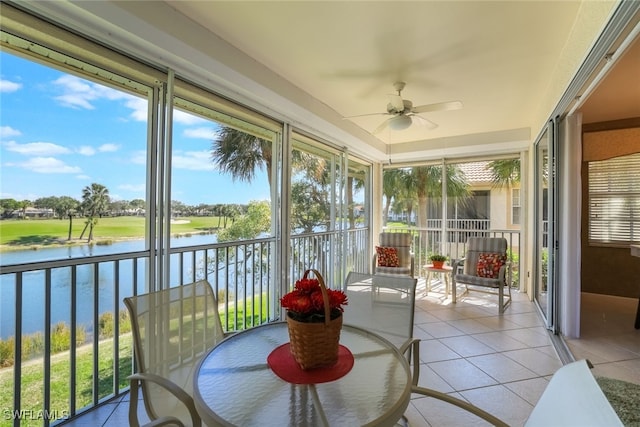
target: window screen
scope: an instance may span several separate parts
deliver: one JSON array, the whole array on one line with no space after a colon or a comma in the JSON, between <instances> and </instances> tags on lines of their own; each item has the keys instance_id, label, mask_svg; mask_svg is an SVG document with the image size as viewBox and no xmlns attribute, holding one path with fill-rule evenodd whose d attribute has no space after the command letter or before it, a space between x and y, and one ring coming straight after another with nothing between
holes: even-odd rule
<instances>
[{"instance_id":1,"label":"window screen","mask_svg":"<svg viewBox=\"0 0 640 427\"><path fill-rule=\"evenodd\" d=\"M588 163L589 195L589 241L590 245L626 246L633 242L640 242L640 181L637 176L640 169L640 152L630 155L599 161L593 161Z\"/></svg>"}]
</instances>

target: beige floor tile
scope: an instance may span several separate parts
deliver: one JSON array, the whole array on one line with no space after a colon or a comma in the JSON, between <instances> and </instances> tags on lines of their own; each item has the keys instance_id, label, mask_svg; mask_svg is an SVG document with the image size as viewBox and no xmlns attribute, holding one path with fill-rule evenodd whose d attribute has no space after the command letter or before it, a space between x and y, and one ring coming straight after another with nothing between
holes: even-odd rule
<instances>
[{"instance_id":1,"label":"beige floor tile","mask_svg":"<svg viewBox=\"0 0 640 427\"><path fill-rule=\"evenodd\" d=\"M466 334L475 334L489 332L493 330L479 321L483 318L478 319L467 319L451 320L447 322L449 324L462 331Z\"/></svg>"},{"instance_id":2,"label":"beige floor tile","mask_svg":"<svg viewBox=\"0 0 640 427\"><path fill-rule=\"evenodd\" d=\"M507 336L524 343L530 347L547 346L551 344L551 342L547 331L541 327L526 327L528 328L506 330L502 332Z\"/></svg>"},{"instance_id":3,"label":"beige floor tile","mask_svg":"<svg viewBox=\"0 0 640 427\"><path fill-rule=\"evenodd\" d=\"M499 352L527 348L526 344L522 342L505 335L503 332L489 332L491 333L486 333L474 335L474 338L478 340Z\"/></svg>"},{"instance_id":4,"label":"beige floor tile","mask_svg":"<svg viewBox=\"0 0 640 427\"><path fill-rule=\"evenodd\" d=\"M508 388L532 405L535 406L548 384L549 380L543 377L537 377L520 381L505 383L504 386Z\"/></svg>"},{"instance_id":5,"label":"beige floor tile","mask_svg":"<svg viewBox=\"0 0 640 427\"><path fill-rule=\"evenodd\" d=\"M518 381L538 377L537 374L511 359L498 353L484 355L467 358L467 360L489 375L499 383L504 383Z\"/></svg>"},{"instance_id":6,"label":"beige floor tile","mask_svg":"<svg viewBox=\"0 0 640 427\"><path fill-rule=\"evenodd\" d=\"M481 355L495 352L494 349L484 344L480 341L469 335L455 337L441 338L439 341L463 357L467 357Z\"/></svg>"},{"instance_id":7,"label":"beige floor tile","mask_svg":"<svg viewBox=\"0 0 640 427\"><path fill-rule=\"evenodd\" d=\"M419 308L416 308L414 314L414 324L416 325L420 324L437 322L441 322L442 320L438 318L424 310Z\"/></svg>"},{"instance_id":8,"label":"beige floor tile","mask_svg":"<svg viewBox=\"0 0 640 427\"><path fill-rule=\"evenodd\" d=\"M478 427L489 426L490 424L474 415L466 411L448 403L431 397L421 397L412 400L411 404L422 416L428 422L428 426L437 427ZM453 397L462 398L459 394L452 394ZM416 425L421 427L421 424Z\"/></svg>"},{"instance_id":9,"label":"beige floor tile","mask_svg":"<svg viewBox=\"0 0 640 427\"><path fill-rule=\"evenodd\" d=\"M502 316L489 316L491 317L478 318L477 321L491 329L493 331L500 331L504 330L521 328L522 326L515 323L509 320Z\"/></svg>"},{"instance_id":10,"label":"beige floor tile","mask_svg":"<svg viewBox=\"0 0 640 427\"><path fill-rule=\"evenodd\" d=\"M544 327L544 323L539 314L534 312L531 312L516 314L510 312L504 314L503 318L514 323L522 327Z\"/></svg>"},{"instance_id":11,"label":"beige floor tile","mask_svg":"<svg viewBox=\"0 0 640 427\"><path fill-rule=\"evenodd\" d=\"M465 333L459 329L456 328L447 322L434 322L420 325L420 327L428 333L435 338L441 338L448 337L465 335Z\"/></svg>"},{"instance_id":12,"label":"beige floor tile","mask_svg":"<svg viewBox=\"0 0 640 427\"><path fill-rule=\"evenodd\" d=\"M452 360L430 363L430 367L442 378L457 391L483 387L498 384L495 380L471 363L464 359L456 359Z\"/></svg>"},{"instance_id":13,"label":"beige floor tile","mask_svg":"<svg viewBox=\"0 0 640 427\"><path fill-rule=\"evenodd\" d=\"M462 357L438 340L434 339L432 340L424 340L420 342L420 358L423 363L428 363L446 360L457 359Z\"/></svg>"},{"instance_id":14,"label":"beige floor tile","mask_svg":"<svg viewBox=\"0 0 640 427\"><path fill-rule=\"evenodd\" d=\"M503 354L524 366L540 376L551 375L562 366L561 362L556 356L555 358L548 355L533 348L522 349L505 352Z\"/></svg>"},{"instance_id":15,"label":"beige floor tile","mask_svg":"<svg viewBox=\"0 0 640 427\"><path fill-rule=\"evenodd\" d=\"M419 386L436 390L445 393L450 393L455 391L451 386L436 373L434 372L428 364L421 364L420 369L420 374L418 384Z\"/></svg>"},{"instance_id":16,"label":"beige floor tile","mask_svg":"<svg viewBox=\"0 0 640 427\"><path fill-rule=\"evenodd\" d=\"M497 417L512 427L519 426L523 426L533 408L531 404L503 385L490 386L480 389L469 390L460 392L463 397L471 403L479 407Z\"/></svg>"}]
</instances>

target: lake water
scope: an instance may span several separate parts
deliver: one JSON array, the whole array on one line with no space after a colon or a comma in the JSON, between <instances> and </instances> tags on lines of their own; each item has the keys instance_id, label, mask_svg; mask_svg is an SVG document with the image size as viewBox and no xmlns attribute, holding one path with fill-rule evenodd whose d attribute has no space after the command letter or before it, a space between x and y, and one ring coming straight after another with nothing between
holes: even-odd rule
<instances>
[{"instance_id":1,"label":"lake water","mask_svg":"<svg viewBox=\"0 0 640 427\"><path fill-rule=\"evenodd\" d=\"M89 331L93 316L93 300L97 288L99 299L99 314L108 311L114 312L116 304L113 287L114 279L113 263L104 263L99 272L99 283L94 286L94 272L92 266L82 266L77 268L77 323L87 325L85 329ZM87 245L6 252L0 254L0 264L6 265L103 255L144 250L144 240L133 240L113 243L112 245ZM31 272L23 274L23 302L22 307L23 335L44 330L45 289L43 272ZM52 324L62 321L70 325L71 295L71 280L69 268L53 269L51 278L52 288L51 320ZM14 334L16 299L14 281L14 275L0 275L0 340ZM122 298L132 294L133 261L120 262L120 293L117 304L123 308ZM206 234L172 239L171 246L176 247L216 243L216 234ZM138 275L139 293L144 291L146 259L141 259L138 266ZM178 281L179 267L177 257L171 257L171 284Z\"/></svg>"}]
</instances>

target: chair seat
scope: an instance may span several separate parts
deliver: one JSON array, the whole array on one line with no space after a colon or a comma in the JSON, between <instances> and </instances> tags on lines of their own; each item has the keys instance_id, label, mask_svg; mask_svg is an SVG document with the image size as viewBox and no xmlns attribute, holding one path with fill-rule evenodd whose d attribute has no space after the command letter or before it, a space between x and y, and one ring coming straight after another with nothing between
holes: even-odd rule
<instances>
[{"instance_id":1,"label":"chair seat","mask_svg":"<svg viewBox=\"0 0 640 427\"><path fill-rule=\"evenodd\" d=\"M469 285L473 285L486 287L499 288L501 285L501 280L496 278L487 278L473 275L463 274L455 274L455 281L460 283L464 283Z\"/></svg>"},{"instance_id":2,"label":"chair seat","mask_svg":"<svg viewBox=\"0 0 640 427\"><path fill-rule=\"evenodd\" d=\"M403 275L412 276L412 271L410 267L392 267L376 266L376 270L375 273L378 274L399 275Z\"/></svg>"}]
</instances>

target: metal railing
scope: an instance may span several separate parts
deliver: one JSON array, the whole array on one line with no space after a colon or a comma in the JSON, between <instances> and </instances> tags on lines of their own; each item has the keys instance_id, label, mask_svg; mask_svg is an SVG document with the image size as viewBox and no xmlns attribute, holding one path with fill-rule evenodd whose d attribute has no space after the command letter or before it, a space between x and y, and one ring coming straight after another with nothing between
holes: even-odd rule
<instances>
[{"instance_id":1,"label":"metal railing","mask_svg":"<svg viewBox=\"0 0 640 427\"><path fill-rule=\"evenodd\" d=\"M0 295L13 301L12 334L0 337L0 377L6 389L13 389L13 401L0 401L0 408L12 408L13 426L21 425L20 417L37 415L44 425L57 424L65 418L75 416L123 393L129 388L126 378L134 370L129 319L122 303L124 297L146 292L148 288L148 270L154 266L147 251L0 266ZM252 240L170 248L171 283L174 287L202 279L208 280L216 293L225 330L232 331L252 327L278 318L281 310L278 301L281 287L274 261L277 241L274 237ZM368 228L351 230L294 235L291 239L290 278L299 278L307 268L315 268L323 273L328 284L334 287L342 283L348 271L369 272L371 253ZM448 222L444 241L440 222L432 220L426 229L411 228L417 267L425 265L428 254L442 250L452 259L462 257L466 249L466 240L471 236L503 236L507 238L514 267L514 287L519 284L520 232L511 230L489 230L487 222Z\"/></svg>"},{"instance_id":2,"label":"metal railing","mask_svg":"<svg viewBox=\"0 0 640 427\"><path fill-rule=\"evenodd\" d=\"M508 246L508 254L512 269L512 280L511 287L520 288L521 282L520 260L521 256L521 234L519 230L490 230L490 220L447 220L447 227L444 234L447 237L443 239L442 220L433 219L428 221L428 228L406 227L389 228L384 231L410 232L414 235L412 249L415 259L416 270L418 275L423 276L422 266L429 264L428 259L429 255L436 253L441 253L447 256L451 261L465 257L468 237L506 237Z\"/></svg>"},{"instance_id":3,"label":"metal railing","mask_svg":"<svg viewBox=\"0 0 640 427\"><path fill-rule=\"evenodd\" d=\"M10 412L14 427L22 424L21 419L36 416L46 426L77 415L128 390L126 378L134 370L129 318L122 302L123 298L148 291L148 270L153 267L148 251L140 251L80 258L0 266L0 295L14 303L11 332L0 337L0 376L3 386L13 390L13 401L0 401L0 408L14 408ZM280 281L274 268L277 243L275 237L242 241L170 248L171 275L170 282L174 287L206 278L211 283L218 299L223 326L226 331L235 331L255 326L279 318ZM352 270L367 271L370 260L368 228L297 235L291 238L291 254L290 273L292 278L300 277L306 268L314 268L326 274L328 286L341 285L347 272ZM53 389L65 391L52 393Z\"/></svg>"}]
</instances>

